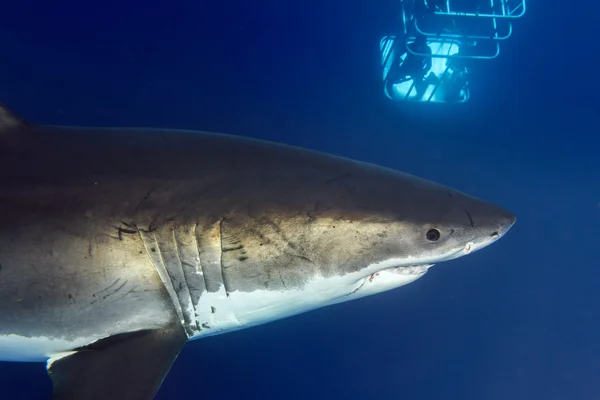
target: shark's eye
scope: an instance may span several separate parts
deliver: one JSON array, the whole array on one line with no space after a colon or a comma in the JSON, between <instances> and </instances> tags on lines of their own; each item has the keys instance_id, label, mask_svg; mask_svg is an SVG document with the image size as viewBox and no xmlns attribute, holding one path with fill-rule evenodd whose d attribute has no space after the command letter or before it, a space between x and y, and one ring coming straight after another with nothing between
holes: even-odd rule
<instances>
[{"instance_id":1,"label":"shark's eye","mask_svg":"<svg viewBox=\"0 0 600 400\"><path fill-rule=\"evenodd\" d=\"M441 234L439 230L434 228L427 231L426 235L426 239L431 242L434 242L440 239Z\"/></svg>"}]
</instances>

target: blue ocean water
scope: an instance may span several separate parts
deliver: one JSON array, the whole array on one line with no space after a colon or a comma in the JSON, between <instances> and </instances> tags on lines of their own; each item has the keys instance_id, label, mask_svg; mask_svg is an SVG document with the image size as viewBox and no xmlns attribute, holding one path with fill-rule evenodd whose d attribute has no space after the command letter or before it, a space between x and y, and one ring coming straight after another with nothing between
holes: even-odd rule
<instances>
[{"instance_id":1,"label":"blue ocean water","mask_svg":"<svg viewBox=\"0 0 600 400\"><path fill-rule=\"evenodd\" d=\"M3 7L0 16L0 100L27 119L42 123L81 125L149 126L219 131L290 143L396 168L460 189L508 208L518 216L517 224L505 238L479 253L434 267L425 277L403 288L243 331L192 342L185 347L159 392L158 399L198 398L331 399L591 400L600 398L600 322L599 260L600 186L598 44L595 34L600 6L533 0L498 59L481 65L472 78L472 99L463 106L400 107L384 98L379 73L378 40L397 26L398 1L360 2L304 0L300 1L156 2L100 2L19 0ZM43 364L0 363L0 399L47 399L52 389Z\"/></svg>"}]
</instances>

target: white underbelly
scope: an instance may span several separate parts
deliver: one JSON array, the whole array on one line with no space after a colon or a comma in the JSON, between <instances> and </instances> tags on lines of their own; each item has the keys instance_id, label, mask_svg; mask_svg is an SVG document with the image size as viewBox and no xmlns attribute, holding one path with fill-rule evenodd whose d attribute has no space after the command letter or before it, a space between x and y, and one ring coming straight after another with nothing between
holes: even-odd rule
<instances>
[{"instance_id":1,"label":"white underbelly","mask_svg":"<svg viewBox=\"0 0 600 400\"><path fill-rule=\"evenodd\" d=\"M326 306L351 300L392 289L410 283L422 276L426 271L428 267L420 267L416 270L405 269L404 273L384 272L375 276L364 277L364 274L351 274L327 278L315 278L301 290L257 290L250 292L242 292L238 291L226 293L223 285L219 291L211 293L206 292L202 295L196 308L196 316L200 332L191 338L192 340L238 330L262 324L292 316Z\"/></svg>"},{"instance_id":2,"label":"white underbelly","mask_svg":"<svg viewBox=\"0 0 600 400\"><path fill-rule=\"evenodd\" d=\"M81 338L73 341L43 337L28 337L11 334L9 335L0 335L0 361L35 362L44 362L49 358L55 355L93 342L96 339L88 338Z\"/></svg>"}]
</instances>

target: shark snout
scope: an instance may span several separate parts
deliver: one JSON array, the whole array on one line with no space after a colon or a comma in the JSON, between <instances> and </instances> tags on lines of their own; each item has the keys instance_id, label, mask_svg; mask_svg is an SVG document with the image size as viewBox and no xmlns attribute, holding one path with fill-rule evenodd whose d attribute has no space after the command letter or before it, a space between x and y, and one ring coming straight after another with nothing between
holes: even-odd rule
<instances>
[{"instance_id":1,"label":"shark snout","mask_svg":"<svg viewBox=\"0 0 600 400\"><path fill-rule=\"evenodd\" d=\"M479 201L464 205L465 218L480 240L497 239L501 237L509 231L516 221L516 216L511 212L497 205L482 201Z\"/></svg>"},{"instance_id":2,"label":"shark snout","mask_svg":"<svg viewBox=\"0 0 600 400\"><path fill-rule=\"evenodd\" d=\"M465 209L469 219L470 228L466 230L468 238L464 243L464 248L456 254L450 257L450 259L459 257L463 255L469 254L486 247L494 243L506 234L516 222L516 216L509 211L497 206L487 203L481 203L478 207L474 207L469 210Z\"/></svg>"},{"instance_id":3,"label":"shark snout","mask_svg":"<svg viewBox=\"0 0 600 400\"><path fill-rule=\"evenodd\" d=\"M500 211L494 219L496 221L497 229L491 233L492 239L498 239L508 232L516 222L516 216L512 213L504 209L500 209Z\"/></svg>"}]
</instances>

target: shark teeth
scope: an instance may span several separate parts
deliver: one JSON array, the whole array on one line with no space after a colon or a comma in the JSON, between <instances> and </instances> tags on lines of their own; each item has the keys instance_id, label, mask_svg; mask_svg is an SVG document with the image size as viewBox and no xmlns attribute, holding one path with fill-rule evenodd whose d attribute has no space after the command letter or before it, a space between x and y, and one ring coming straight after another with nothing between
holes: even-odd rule
<instances>
[{"instance_id":1,"label":"shark teeth","mask_svg":"<svg viewBox=\"0 0 600 400\"><path fill-rule=\"evenodd\" d=\"M424 265L404 266L387 268L376 272L370 275L367 279L370 283L382 272L389 272L402 275L421 275L426 272L426 271L435 264L426 264Z\"/></svg>"},{"instance_id":2,"label":"shark teeth","mask_svg":"<svg viewBox=\"0 0 600 400\"><path fill-rule=\"evenodd\" d=\"M405 266L393 268L390 272L392 272L401 274L406 275L419 275L427 271L430 267L434 265L435 264L424 264L426 265Z\"/></svg>"}]
</instances>

